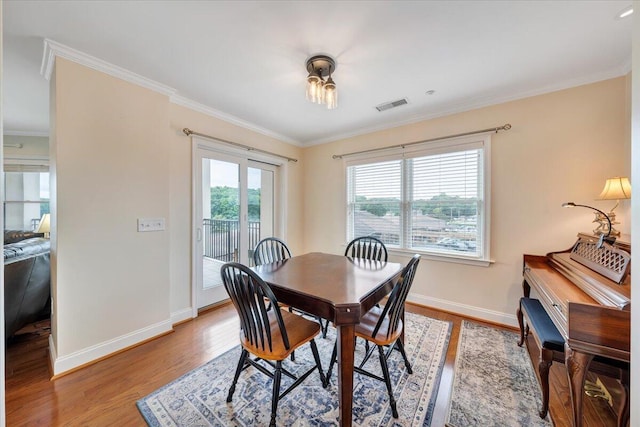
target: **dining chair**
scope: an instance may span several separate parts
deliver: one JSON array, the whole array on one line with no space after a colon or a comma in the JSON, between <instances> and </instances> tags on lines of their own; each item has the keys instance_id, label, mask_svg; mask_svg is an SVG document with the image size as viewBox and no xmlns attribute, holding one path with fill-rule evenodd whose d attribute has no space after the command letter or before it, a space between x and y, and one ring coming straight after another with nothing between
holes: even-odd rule
<instances>
[{"instance_id":1,"label":"dining chair","mask_svg":"<svg viewBox=\"0 0 640 427\"><path fill-rule=\"evenodd\" d=\"M323 372L317 347L314 339L320 331L318 323L280 309L277 300L270 287L248 267L238 263L225 263L220 270L224 286L239 315L241 329L240 340L242 351L226 401L231 402L240 373L250 365L273 379L270 427L275 427L278 402L292 390L305 380L314 370L318 370L323 388L327 387L328 383ZM297 377L282 366L282 363L294 350L309 342L316 364L304 373ZM280 393L280 388L282 373L295 381L284 392ZM273 308L268 311L266 303L270 303ZM265 364L275 369L270 370Z\"/></svg>"},{"instance_id":2,"label":"dining chair","mask_svg":"<svg viewBox=\"0 0 640 427\"><path fill-rule=\"evenodd\" d=\"M284 260L292 257L291 252L284 241L275 237L268 237L261 240L254 249L253 256L254 264L259 265L271 263Z\"/></svg>"},{"instance_id":3,"label":"dining chair","mask_svg":"<svg viewBox=\"0 0 640 427\"><path fill-rule=\"evenodd\" d=\"M278 238L274 237L269 237L261 240L254 249L253 256L254 265L258 266L259 265L271 263L284 260L285 259L291 258L292 254L285 242Z\"/></svg>"},{"instance_id":4,"label":"dining chair","mask_svg":"<svg viewBox=\"0 0 640 427\"><path fill-rule=\"evenodd\" d=\"M371 236L361 236L363 237L358 237L349 242L345 251L345 256L349 256L353 258L361 258L380 261L388 261L388 253L385 244L378 238Z\"/></svg>"},{"instance_id":5,"label":"dining chair","mask_svg":"<svg viewBox=\"0 0 640 427\"><path fill-rule=\"evenodd\" d=\"M399 279L394 286L386 304L382 307L375 306L361 318L360 323L355 326L355 335L374 344L357 367L354 367L354 371L384 382L386 386L393 417L398 419L398 414L392 388L387 361L393 350L397 349L401 354L408 373L413 374L411 365L407 357L401 337L404 329L403 321L405 302L410 289L421 257L416 253L404 268ZM377 347L383 378L362 368L372 355ZM337 346L335 344L327 373L327 381L329 381L333 367L337 359ZM388 347L386 353L384 347Z\"/></svg>"},{"instance_id":6,"label":"dining chair","mask_svg":"<svg viewBox=\"0 0 640 427\"><path fill-rule=\"evenodd\" d=\"M256 266L281 261L292 257L292 255L290 250L284 241L275 237L268 237L261 240L254 249L253 254L254 263ZM324 332L322 320L319 316L315 316L300 310L295 310L301 313L313 317L315 317ZM291 359L295 362L295 353L292 352ZM293 312L294 308L289 307L289 312ZM268 309L272 308L268 305ZM323 333L323 337L325 337L325 333Z\"/></svg>"},{"instance_id":7,"label":"dining chair","mask_svg":"<svg viewBox=\"0 0 640 427\"><path fill-rule=\"evenodd\" d=\"M344 255L353 258L358 258L367 259L375 261L388 261L388 253L385 244L379 239L372 236L361 236L350 241L346 248ZM327 335L329 324L328 319L325 324L323 324L322 329L323 339ZM367 352L368 350L368 343L367 345Z\"/></svg>"}]
</instances>

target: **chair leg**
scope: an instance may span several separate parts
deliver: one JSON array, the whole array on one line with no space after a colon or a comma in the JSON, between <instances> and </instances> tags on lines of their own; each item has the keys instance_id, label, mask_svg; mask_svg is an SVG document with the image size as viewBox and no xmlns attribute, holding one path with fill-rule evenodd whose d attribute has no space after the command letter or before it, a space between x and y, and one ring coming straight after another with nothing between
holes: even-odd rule
<instances>
[{"instance_id":1,"label":"chair leg","mask_svg":"<svg viewBox=\"0 0 640 427\"><path fill-rule=\"evenodd\" d=\"M327 384L329 383L332 373L333 366L334 366L337 360L337 341L335 341L333 349L331 359L327 372L327 377L326 375L327 380Z\"/></svg>"},{"instance_id":2,"label":"chair leg","mask_svg":"<svg viewBox=\"0 0 640 427\"><path fill-rule=\"evenodd\" d=\"M313 338L310 342L311 347L314 358L318 369L321 381L324 389L328 386L328 378L326 378L323 372L321 362L318 351L317 346L314 339Z\"/></svg>"},{"instance_id":3,"label":"chair leg","mask_svg":"<svg viewBox=\"0 0 640 427\"><path fill-rule=\"evenodd\" d=\"M271 417L269 427L276 427L276 416L277 408L279 400L279 392L281 379L282 367L282 361L277 361L273 378L272 404Z\"/></svg>"},{"instance_id":4,"label":"chair leg","mask_svg":"<svg viewBox=\"0 0 640 427\"><path fill-rule=\"evenodd\" d=\"M413 374L412 368L410 363L408 360L402 341L398 339L395 344L403 357L405 365L409 374Z\"/></svg>"},{"instance_id":5,"label":"chair leg","mask_svg":"<svg viewBox=\"0 0 640 427\"><path fill-rule=\"evenodd\" d=\"M389 397L389 402L392 410L392 414L394 418L398 418L398 414L395 400L393 396L392 387L388 368L385 354L384 350L382 346L378 346L379 357L382 370Z\"/></svg>"},{"instance_id":6,"label":"chair leg","mask_svg":"<svg viewBox=\"0 0 640 427\"><path fill-rule=\"evenodd\" d=\"M329 320L326 320L326 322L323 326L322 320L321 318L317 318L319 319L322 331L322 337L325 338L326 338L328 330L329 322Z\"/></svg>"},{"instance_id":7,"label":"chair leg","mask_svg":"<svg viewBox=\"0 0 640 427\"><path fill-rule=\"evenodd\" d=\"M232 397L235 391L235 387L237 383L239 376L241 372L244 367L246 358L248 355L248 350L242 349L241 355L237 366L233 381L228 394L226 402L228 403L232 401Z\"/></svg>"},{"instance_id":8,"label":"chair leg","mask_svg":"<svg viewBox=\"0 0 640 427\"><path fill-rule=\"evenodd\" d=\"M334 366L337 362L337 340L335 341L333 349L330 363L328 368L326 378L327 376L327 385L330 381L330 379L332 375L332 371ZM354 337L354 346L357 341L357 337ZM368 341L364 341L367 342L368 344Z\"/></svg>"}]
</instances>

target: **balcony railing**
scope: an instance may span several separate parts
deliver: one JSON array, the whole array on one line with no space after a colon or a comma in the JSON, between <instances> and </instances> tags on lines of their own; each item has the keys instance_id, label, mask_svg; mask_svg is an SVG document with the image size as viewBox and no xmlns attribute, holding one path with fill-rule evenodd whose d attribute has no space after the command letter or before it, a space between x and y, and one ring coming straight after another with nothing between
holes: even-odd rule
<instances>
[{"instance_id":1,"label":"balcony railing","mask_svg":"<svg viewBox=\"0 0 640 427\"><path fill-rule=\"evenodd\" d=\"M239 228L239 222L235 220L225 220L203 219L204 256L225 262L238 261L238 252L240 231ZM249 241L249 252L250 254L260 240L260 221L249 221L248 225Z\"/></svg>"}]
</instances>

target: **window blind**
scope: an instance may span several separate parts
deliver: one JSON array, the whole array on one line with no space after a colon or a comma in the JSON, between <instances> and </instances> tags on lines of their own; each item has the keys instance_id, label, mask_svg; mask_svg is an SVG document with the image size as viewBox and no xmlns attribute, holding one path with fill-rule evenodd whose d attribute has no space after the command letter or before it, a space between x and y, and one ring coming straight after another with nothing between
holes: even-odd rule
<instances>
[{"instance_id":1,"label":"window blind","mask_svg":"<svg viewBox=\"0 0 640 427\"><path fill-rule=\"evenodd\" d=\"M414 149L410 152L390 155L397 158L358 159L347 164L348 212L348 222L347 239L368 235L380 238L387 246L432 254L484 260L488 258L488 245L484 238L488 224L488 211L485 196L489 184L486 172L488 145L491 137L485 136L486 141L476 138L468 142L458 140Z\"/></svg>"}]
</instances>

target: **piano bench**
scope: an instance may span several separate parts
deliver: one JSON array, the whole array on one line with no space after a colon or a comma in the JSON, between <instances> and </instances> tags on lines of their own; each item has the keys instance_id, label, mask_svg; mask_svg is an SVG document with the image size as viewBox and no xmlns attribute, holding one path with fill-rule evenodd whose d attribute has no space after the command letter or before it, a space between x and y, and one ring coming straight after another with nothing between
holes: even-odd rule
<instances>
[{"instance_id":1,"label":"piano bench","mask_svg":"<svg viewBox=\"0 0 640 427\"><path fill-rule=\"evenodd\" d=\"M519 347L526 341L529 350L527 338L531 330L540 350L538 373L542 394L542 408L539 412L540 418L545 418L548 412L549 404L549 371L554 357L554 353L564 353L564 339L545 310L539 300L525 297L522 297L517 311L517 315L520 328L520 336Z\"/></svg>"}]
</instances>

